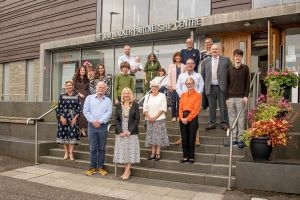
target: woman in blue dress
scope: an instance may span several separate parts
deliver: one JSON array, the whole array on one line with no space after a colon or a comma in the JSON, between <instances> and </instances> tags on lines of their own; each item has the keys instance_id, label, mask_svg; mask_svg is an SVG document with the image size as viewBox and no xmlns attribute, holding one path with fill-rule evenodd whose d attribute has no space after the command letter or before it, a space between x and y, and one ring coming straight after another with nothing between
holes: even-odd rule
<instances>
[{"instance_id":1,"label":"woman in blue dress","mask_svg":"<svg viewBox=\"0 0 300 200\"><path fill-rule=\"evenodd\" d=\"M73 91L73 81L69 80L65 82L65 93L60 95L58 104L57 113L58 126L57 131L57 137L56 142L64 145L64 153L65 151L64 158L65 160L70 158L70 160L74 160L73 152L74 146L80 143L78 120L78 118L81 110L81 106L79 98Z\"/></svg>"}]
</instances>

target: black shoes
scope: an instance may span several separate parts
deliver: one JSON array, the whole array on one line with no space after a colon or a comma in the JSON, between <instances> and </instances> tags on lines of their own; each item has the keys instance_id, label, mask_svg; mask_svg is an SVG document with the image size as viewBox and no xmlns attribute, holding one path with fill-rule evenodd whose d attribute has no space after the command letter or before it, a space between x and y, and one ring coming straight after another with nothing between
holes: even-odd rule
<instances>
[{"instance_id":1,"label":"black shoes","mask_svg":"<svg viewBox=\"0 0 300 200\"><path fill-rule=\"evenodd\" d=\"M185 158L183 159L182 159L178 162L182 163L189 162L189 159Z\"/></svg>"},{"instance_id":2,"label":"black shoes","mask_svg":"<svg viewBox=\"0 0 300 200\"><path fill-rule=\"evenodd\" d=\"M146 159L148 160L152 160L156 158L156 156L155 155L151 155L151 156Z\"/></svg>"},{"instance_id":3,"label":"black shoes","mask_svg":"<svg viewBox=\"0 0 300 200\"><path fill-rule=\"evenodd\" d=\"M209 130L216 129L216 126L210 125L208 125L205 129L205 130Z\"/></svg>"}]
</instances>

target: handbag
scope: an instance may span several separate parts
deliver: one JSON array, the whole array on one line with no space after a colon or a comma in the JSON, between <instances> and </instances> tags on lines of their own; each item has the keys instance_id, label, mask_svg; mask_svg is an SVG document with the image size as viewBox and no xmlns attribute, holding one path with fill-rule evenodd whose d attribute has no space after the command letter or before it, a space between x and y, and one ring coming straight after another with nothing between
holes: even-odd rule
<instances>
[{"instance_id":1,"label":"handbag","mask_svg":"<svg viewBox=\"0 0 300 200\"><path fill-rule=\"evenodd\" d=\"M184 111L183 112L183 118L187 118L188 116L191 112L192 111L186 110Z\"/></svg>"}]
</instances>

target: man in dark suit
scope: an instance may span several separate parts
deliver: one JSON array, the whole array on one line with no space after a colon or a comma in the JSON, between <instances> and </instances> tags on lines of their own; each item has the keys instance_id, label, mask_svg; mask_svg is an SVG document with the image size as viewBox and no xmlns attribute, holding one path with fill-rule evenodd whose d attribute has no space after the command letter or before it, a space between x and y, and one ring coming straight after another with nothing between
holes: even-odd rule
<instances>
[{"instance_id":1,"label":"man in dark suit","mask_svg":"<svg viewBox=\"0 0 300 200\"><path fill-rule=\"evenodd\" d=\"M209 113L209 124L206 128L206 130L216 129L216 117L217 101L220 107L221 121L220 125L223 130L227 130L229 122L228 117L228 113L226 104L227 82L227 72L228 68L232 67L232 63L228 57L224 57L219 55L219 45L213 44L211 48L211 58L206 59L202 62L201 66L202 70L202 76L204 80L205 93L208 97L209 105L210 106Z\"/></svg>"}]
</instances>

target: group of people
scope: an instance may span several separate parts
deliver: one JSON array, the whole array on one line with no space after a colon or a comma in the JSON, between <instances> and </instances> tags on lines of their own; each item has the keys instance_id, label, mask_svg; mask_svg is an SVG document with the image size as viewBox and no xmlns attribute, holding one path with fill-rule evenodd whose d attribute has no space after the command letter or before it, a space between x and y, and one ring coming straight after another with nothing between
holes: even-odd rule
<instances>
[{"instance_id":1,"label":"group of people","mask_svg":"<svg viewBox=\"0 0 300 200\"><path fill-rule=\"evenodd\" d=\"M216 116L217 104L220 108L221 120L220 125L222 129L227 130L232 123L243 104L247 104L250 82L249 67L241 63L243 52L238 49L233 52L234 58L233 65L230 59L219 54L219 46L213 43L210 38L205 39L206 49L200 52L193 47L193 40L189 37L186 41L187 48L173 54L172 61L168 69L168 74L161 66L154 53L149 54L147 63L143 69L139 57L132 57L130 53L131 49L129 45L124 45L124 55L120 56L118 62L121 72L114 77L114 88L112 88L112 78L106 76L104 65L100 64L97 68L93 78L89 80L88 69L84 66L79 67L72 81L65 81L65 93L60 95L57 111L58 126L57 137L57 142L64 145L65 152L64 159L74 160L73 150L75 145L80 143L80 135L85 136L88 132L90 149L90 169L86 172L87 176L99 172L102 176L107 174L104 168L105 150L107 134L107 127L112 115L112 101L116 107L114 116L115 122L115 134L116 132L113 162L126 164L121 178L125 180L131 176L131 163L140 163L140 149L138 135L139 131L140 111L138 103L134 99L134 94L135 81L134 76L136 72L143 70L145 79L145 87L151 89L144 98L143 107L143 112L146 122L146 137L145 146L152 148L148 160L161 160L161 148L169 146L169 139L167 134L166 123L167 101L165 94L167 90L171 97L172 122L179 121L181 136L180 141L182 145L183 157L179 163L194 163L195 146L198 129L198 116L201 110L209 107L209 122L206 130L216 129ZM245 107L238 121L238 126L234 129L235 137L234 143L243 148L242 137L245 120ZM110 97L113 89L114 95Z\"/></svg>"}]
</instances>

